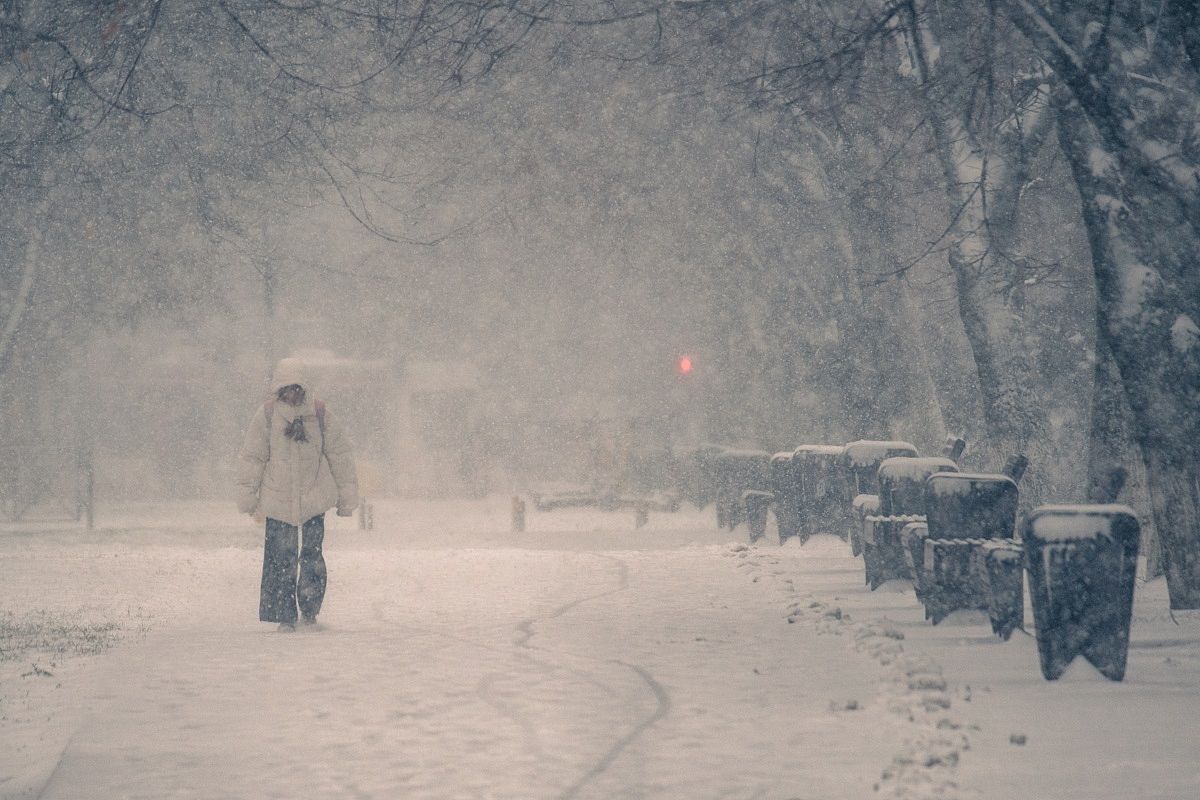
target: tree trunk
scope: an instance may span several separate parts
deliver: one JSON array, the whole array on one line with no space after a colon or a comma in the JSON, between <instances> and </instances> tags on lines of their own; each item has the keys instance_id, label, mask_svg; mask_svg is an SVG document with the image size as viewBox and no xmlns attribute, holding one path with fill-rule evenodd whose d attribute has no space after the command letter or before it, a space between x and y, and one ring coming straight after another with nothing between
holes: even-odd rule
<instances>
[{"instance_id":1,"label":"tree trunk","mask_svg":"<svg viewBox=\"0 0 1200 800\"><path fill-rule=\"evenodd\" d=\"M1200 493L1197 479L1195 454L1186 448L1156 448L1150 449L1146 456L1147 475L1155 521L1162 537L1161 557L1163 570L1167 580L1171 608L1178 610L1200 609Z\"/></svg>"},{"instance_id":2,"label":"tree trunk","mask_svg":"<svg viewBox=\"0 0 1200 800\"><path fill-rule=\"evenodd\" d=\"M920 322L916 319L905 285L898 280L892 280L882 286L863 289L868 304L865 312L881 316L880 336L882 340L878 363L886 370L881 405L889 436L916 444L923 453L933 454L946 437L946 427L923 344L915 329ZM874 262L883 268L882 259L875 257ZM879 298L881 303L871 304L871 297Z\"/></svg>"},{"instance_id":3,"label":"tree trunk","mask_svg":"<svg viewBox=\"0 0 1200 800\"><path fill-rule=\"evenodd\" d=\"M1197 483L1200 452L1200 347L1188 323L1200 316L1192 310L1200 298L1190 293L1187 277L1170 281L1172 268L1199 272L1200 239L1183 222L1151 213L1158 205L1142 181L1124 174L1073 96L1062 87L1055 95L1061 142L1078 185L1096 273L1098 338L1112 353L1134 422L1134 437L1143 455L1155 529L1161 540L1162 558L1172 609L1200 609L1200 520Z\"/></svg>"},{"instance_id":4,"label":"tree trunk","mask_svg":"<svg viewBox=\"0 0 1200 800\"><path fill-rule=\"evenodd\" d=\"M838 342L838 355L831 378L839 387L841 394L840 404L847 439L873 438L885 429L886 422L878 404L880 385L877 348L878 330L853 277L857 270L858 255L846 224L846 217L838 202L839 194L828 172L829 163L818 148L819 157L812 166L817 179L811 184L812 201L826 212L830 234L830 250L834 260L827 272L830 282L828 294L833 303L831 314L836 322ZM815 147L821 134L810 129L805 139Z\"/></svg>"},{"instance_id":5,"label":"tree trunk","mask_svg":"<svg viewBox=\"0 0 1200 800\"><path fill-rule=\"evenodd\" d=\"M1124 470L1127 477L1123 501L1134 508L1142 522L1141 552L1146 559L1146 578L1159 577L1162 573L1159 544L1147 488L1145 464L1133 433L1133 420L1118 367L1105 339L1098 336L1095 375L1090 413L1086 500L1091 503L1113 502L1106 497L1110 478L1117 470Z\"/></svg>"},{"instance_id":6,"label":"tree trunk","mask_svg":"<svg viewBox=\"0 0 1200 800\"><path fill-rule=\"evenodd\" d=\"M0 377L3 377L9 366L12 354L25 314L28 309L40 266L42 246L49 208L49 198L47 195L35 207L26 225L27 237L23 258L19 283L13 288L13 299L10 307L3 310L0 327Z\"/></svg>"},{"instance_id":7,"label":"tree trunk","mask_svg":"<svg viewBox=\"0 0 1200 800\"><path fill-rule=\"evenodd\" d=\"M944 439L945 427L929 366L915 328L916 323L905 287L896 278L878 279L888 271L887 255L892 248L895 231L881 209L869 209L849 197L845 183L862 180L861 165L871 162L851 145L833 143L823 132L808 128L806 139L818 158L822 201L830 210L831 223L843 265L836 272L841 303L839 317L845 342L857 366L855 375L848 375L848 402L857 407L856 419L861 423L851 432L855 438L899 438L910 440L928 452ZM830 174L831 167L841 181Z\"/></svg>"},{"instance_id":8,"label":"tree trunk","mask_svg":"<svg viewBox=\"0 0 1200 800\"><path fill-rule=\"evenodd\" d=\"M1000 261L1000 255L1011 248L1011 242L996 241L996 232L1005 231L1015 236L1019 182L1024 174L1018 159L1032 155L1023 138L997 134L996 147L986 153L972 138L957 110L947 108L935 98L936 55L940 50L916 3L906 33L909 60L920 98L926 109L934 142L934 151L943 175L948 217L951 221L948 261L954 276L959 313L974 357L988 441L984 448L987 459L998 467L1014 452L1030 456L1030 479L1022 493L1023 507L1038 503L1045 468L1044 443L1048 425L1030 374L1031 359L1021 334L1021 316L1005 300L1003 289L1010 269ZM992 187L1009 202L999 216L987 208L985 188ZM992 229L993 216L1000 225Z\"/></svg>"},{"instance_id":9,"label":"tree trunk","mask_svg":"<svg viewBox=\"0 0 1200 800\"><path fill-rule=\"evenodd\" d=\"M1109 478L1116 470L1128 467L1131 445L1124 391L1115 360L1103 337L1098 337L1096 345L1096 360L1089 427L1087 475L1087 500L1092 503L1113 502L1104 498Z\"/></svg>"}]
</instances>

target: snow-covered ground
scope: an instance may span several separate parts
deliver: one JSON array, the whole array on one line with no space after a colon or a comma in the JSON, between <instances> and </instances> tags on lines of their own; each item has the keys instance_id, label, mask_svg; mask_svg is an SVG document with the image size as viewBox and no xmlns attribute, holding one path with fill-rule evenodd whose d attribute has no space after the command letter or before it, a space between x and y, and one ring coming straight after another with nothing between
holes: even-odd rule
<instances>
[{"instance_id":1,"label":"snow-covered ground","mask_svg":"<svg viewBox=\"0 0 1200 800\"><path fill-rule=\"evenodd\" d=\"M331 582L319 631L281 634L256 620L261 531L219 504L132 507L101 515L101 530L90 534L50 524L0 527L0 797L91 798L856 798L873 797L1052 798L1200 798L1200 772L1192 738L1200 708L1200 618L1169 619L1161 580L1139 588L1127 681L1111 684L1080 661L1056 684L1041 679L1033 639L1019 632L1004 644L979 617L960 615L932 628L902 584L866 591L859 564L840 540L821 536L804 545L746 547L714 528L710 513L658 514L636 531L631 512L563 511L530 514L528 533L509 534L506 500L380 504L373 532L330 516L326 547Z\"/></svg>"}]
</instances>

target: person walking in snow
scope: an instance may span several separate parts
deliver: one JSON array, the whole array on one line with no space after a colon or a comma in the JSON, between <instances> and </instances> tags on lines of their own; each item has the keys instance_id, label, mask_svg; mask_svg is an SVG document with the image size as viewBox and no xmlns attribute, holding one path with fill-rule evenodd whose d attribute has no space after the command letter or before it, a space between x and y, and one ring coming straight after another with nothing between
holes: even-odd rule
<instances>
[{"instance_id":1,"label":"person walking in snow","mask_svg":"<svg viewBox=\"0 0 1200 800\"><path fill-rule=\"evenodd\" d=\"M326 412L323 402L312 397L301 360L286 357L275 367L272 384L274 395L258 409L246 434L238 465L239 511L264 518L266 524L259 615L261 621L279 623L279 631L294 631L298 616L303 625L314 625L325 594L327 575L322 550L325 512L335 505L339 516L351 516L358 503L356 470L349 440L335 417Z\"/></svg>"}]
</instances>

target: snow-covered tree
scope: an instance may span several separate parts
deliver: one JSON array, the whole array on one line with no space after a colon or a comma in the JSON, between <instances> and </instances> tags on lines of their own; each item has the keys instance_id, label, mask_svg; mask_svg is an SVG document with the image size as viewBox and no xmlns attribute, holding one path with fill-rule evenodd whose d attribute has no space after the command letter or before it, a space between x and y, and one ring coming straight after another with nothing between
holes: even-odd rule
<instances>
[{"instance_id":1,"label":"snow-covered tree","mask_svg":"<svg viewBox=\"0 0 1200 800\"><path fill-rule=\"evenodd\" d=\"M1142 450L1173 608L1200 608L1200 342L1200 145L1200 30L1195 3L1049 3L1005 2L1007 12L1056 72L1059 84L1056 96L1061 142L1075 175L1091 245L1096 278L1098 334L1115 361L1133 418L1134 437Z\"/></svg>"}]
</instances>

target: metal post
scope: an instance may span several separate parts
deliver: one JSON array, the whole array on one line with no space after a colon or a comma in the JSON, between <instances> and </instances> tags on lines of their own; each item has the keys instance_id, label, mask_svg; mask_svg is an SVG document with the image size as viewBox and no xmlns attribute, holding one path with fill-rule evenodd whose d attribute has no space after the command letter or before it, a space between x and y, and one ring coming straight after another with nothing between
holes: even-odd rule
<instances>
[{"instance_id":1,"label":"metal post","mask_svg":"<svg viewBox=\"0 0 1200 800\"><path fill-rule=\"evenodd\" d=\"M94 463L92 451L90 447L85 450L84 455L83 475L84 479L84 500L86 516L86 530L90 531L94 530L95 515L94 468Z\"/></svg>"},{"instance_id":2,"label":"metal post","mask_svg":"<svg viewBox=\"0 0 1200 800\"><path fill-rule=\"evenodd\" d=\"M515 533L523 533L525 530L526 505L524 500L518 496L512 497L511 512L511 530Z\"/></svg>"}]
</instances>

